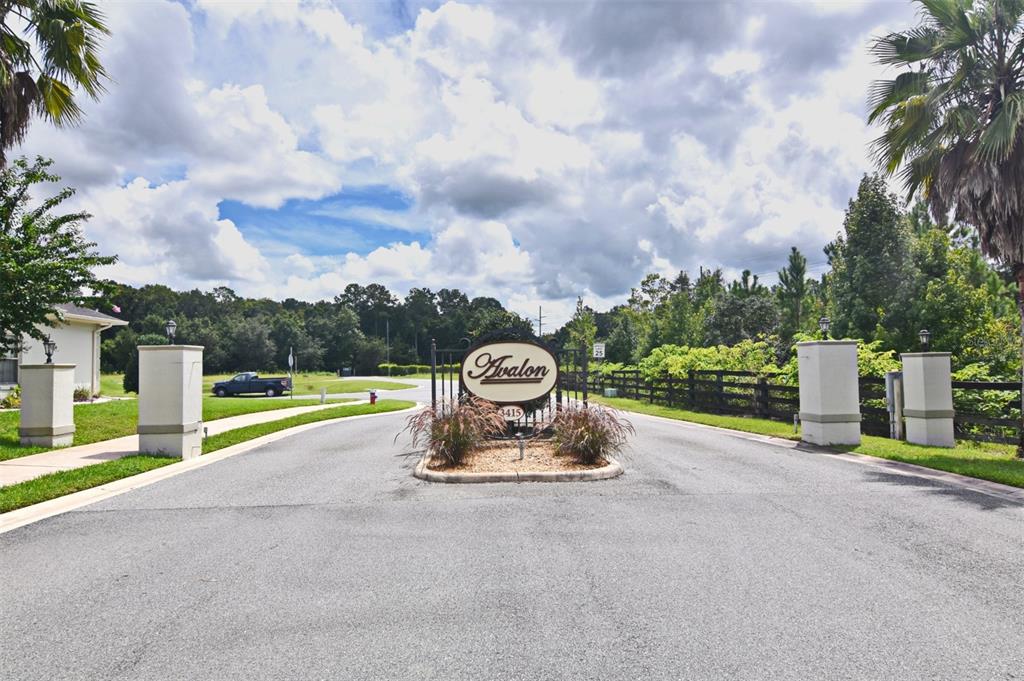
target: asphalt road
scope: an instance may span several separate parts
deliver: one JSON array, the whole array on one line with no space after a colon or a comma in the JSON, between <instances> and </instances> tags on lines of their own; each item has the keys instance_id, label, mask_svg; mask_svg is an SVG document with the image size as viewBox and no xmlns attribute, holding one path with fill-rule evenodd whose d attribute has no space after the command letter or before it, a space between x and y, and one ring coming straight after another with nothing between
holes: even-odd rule
<instances>
[{"instance_id":1,"label":"asphalt road","mask_svg":"<svg viewBox=\"0 0 1024 681\"><path fill-rule=\"evenodd\" d=\"M1024 508L996 498L829 457L638 416L625 476L610 481L447 486L414 480L406 440L392 443L403 416L386 416L325 427L0 536L0 679L685 679L1007 679L1024 677Z\"/></svg>"}]
</instances>

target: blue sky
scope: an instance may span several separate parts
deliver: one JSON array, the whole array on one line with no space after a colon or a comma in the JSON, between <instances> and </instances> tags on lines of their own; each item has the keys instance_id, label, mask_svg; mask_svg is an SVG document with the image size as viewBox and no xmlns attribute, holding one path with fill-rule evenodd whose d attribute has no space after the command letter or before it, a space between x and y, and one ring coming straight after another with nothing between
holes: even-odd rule
<instances>
[{"instance_id":1,"label":"blue sky","mask_svg":"<svg viewBox=\"0 0 1024 681\"><path fill-rule=\"evenodd\" d=\"M871 38L915 23L914 3L892 0L853 2L631 2L431 3L154 0L105 5L112 33L102 52L112 80L100 102L84 102L85 120L77 129L34 124L22 151L54 157L65 182L77 187L76 203L94 215L85 233L120 261L103 273L130 284L163 283L180 288L229 286L246 295L330 300L349 283L383 283L402 296L411 286L460 287L472 295L492 296L529 315L542 303L556 325L570 315L578 295L599 309L621 302L646 273L721 266L729 277L748 267L770 282L794 245L821 271L824 245L840 230L847 200L871 165L866 148L877 132L866 126L866 94L871 80L885 75L867 53Z\"/></svg>"}]
</instances>

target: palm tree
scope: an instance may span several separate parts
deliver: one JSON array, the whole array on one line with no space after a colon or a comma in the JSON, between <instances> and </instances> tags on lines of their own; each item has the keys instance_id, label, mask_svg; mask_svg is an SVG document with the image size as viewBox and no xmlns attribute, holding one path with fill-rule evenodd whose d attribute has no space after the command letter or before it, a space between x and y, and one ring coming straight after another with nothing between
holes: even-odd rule
<instances>
[{"instance_id":1,"label":"palm tree","mask_svg":"<svg viewBox=\"0 0 1024 681\"><path fill-rule=\"evenodd\" d=\"M876 163L889 174L900 173L909 199L921 194L938 222L959 221L977 229L983 253L1010 268L1017 281L1024 339L1024 125L1024 0L921 0L921 21L916 27L877 39L872 48L878 63L903 70L894 79L874 82L870 91L870 121L885 128L873 146ZM1024 427L1017 454L1024 457Z\"/></svg>"},{"instance_id":2,"label":"palm tree","mask_svg":"<svg viewBox=\"0 0 1024 681\"><path fill-rule=\"evenodd\" d=\"M4 164L6 151L23 140L33 115L39 115L59 126L78 123L82 112L74 97L74 90L79 87L95 100L103 91L103 84L106 74L99 60L98 53L101 38L109 33L103 22L102 12L92 3L75 0L4 0L0 5L0 164Z\"/></svg>"}]
</instances>

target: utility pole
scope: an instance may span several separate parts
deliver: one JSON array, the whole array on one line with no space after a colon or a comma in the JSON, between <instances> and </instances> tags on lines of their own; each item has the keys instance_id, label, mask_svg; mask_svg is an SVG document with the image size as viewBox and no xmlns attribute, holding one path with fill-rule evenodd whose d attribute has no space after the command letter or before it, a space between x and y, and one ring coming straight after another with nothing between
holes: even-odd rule
<instances>
[{"instance_id":1,"label":"utility pole","mask_svg":"<svg viewBox=\"0 0 1024 681\"><path fill-rule=\"evenodd\" d=\"M386 321L386 362L388 366L388 376L391 377L390 354L390 341L389 322L388 318Z\"/></svg>"},{"instance_id":2,"label":"utility pole","mask_svg":"<svg viewBox=\"0 0 1024 681\"><path fill-rule=\"evenodd\" d=\"M538 305L538 316L537 320L538 334L537 332L538 338L542 336L542 322L543 318L542 311L542 306Z\"/></svg>"}]
</instances>

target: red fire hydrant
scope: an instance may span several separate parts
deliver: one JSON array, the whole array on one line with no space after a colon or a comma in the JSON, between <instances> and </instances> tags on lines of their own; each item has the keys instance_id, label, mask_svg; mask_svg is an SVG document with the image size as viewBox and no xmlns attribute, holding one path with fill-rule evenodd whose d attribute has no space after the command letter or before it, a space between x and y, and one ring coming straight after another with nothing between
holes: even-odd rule
<instances>
[{"instance_id":1,"label":"red fire hydrant","mask_svg":"<svg viewBox=\"0 0 1024 681\"><path fill-rule=\"evenodd\" d=\"M375 389L372 389L369 391L370 403L372 405L376 404L377 397L377 393Z\"/></svg>"}]
</instances>

